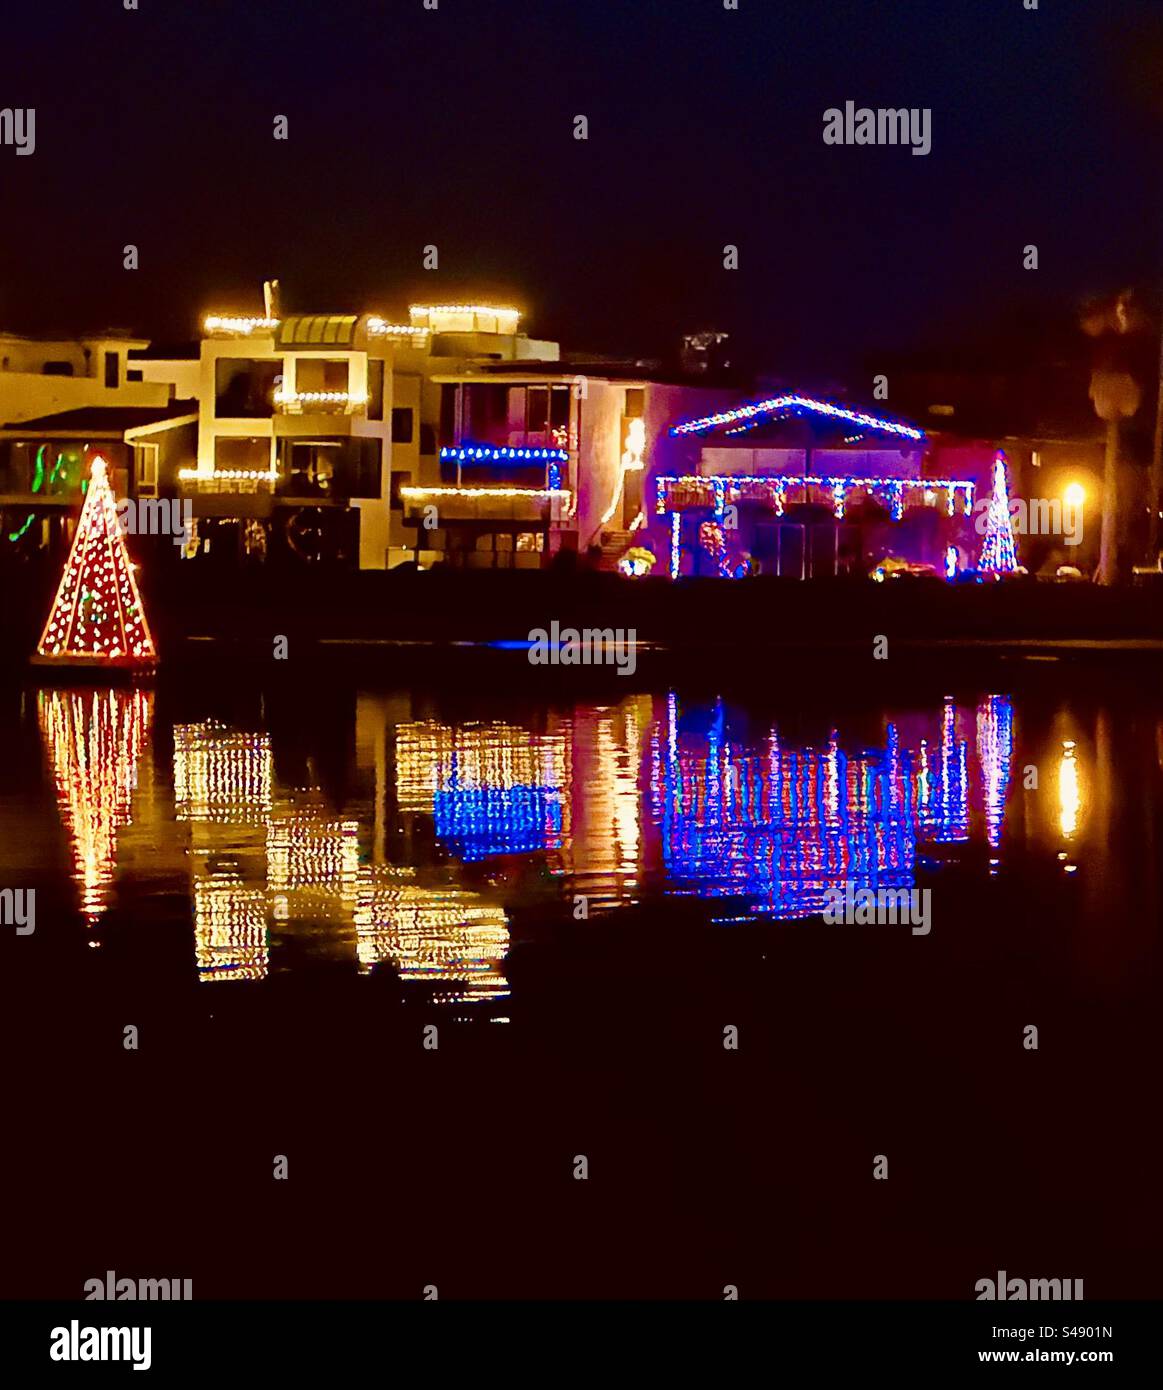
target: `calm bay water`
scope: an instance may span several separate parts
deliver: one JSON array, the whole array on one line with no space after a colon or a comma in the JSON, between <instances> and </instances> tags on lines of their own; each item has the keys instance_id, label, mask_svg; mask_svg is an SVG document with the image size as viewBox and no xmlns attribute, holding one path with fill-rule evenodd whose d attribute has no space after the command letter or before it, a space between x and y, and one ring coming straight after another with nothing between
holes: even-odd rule
<instances>
[{"instance_id":1,"label":"calm bay water","mask_svg":"<svg viewBox=\"0 0 1163 1390\"><path fill-rule=\"evenodd\" d=\"M466 1294L720 1295L723 1283L745 1281L755 1294L967 1297L996 1268L1088 1280L1094 1296L1159 1292L1150 1246L1159 1234L1158 1136L1144 1106L1142 1066L1157 1060L1163 723L1146 684L1081 681L1068 668L882 702L852 693L739 701L676 686L574 699L474 692L472 680L423 692L343 685L325 692L174 683L136 689L12 688L0 704L0 885L37 889L36 934L3 941L6 1040L40 1058L8 1096L26 1160L13 1180L65 1213L71 1235L50 1254L17 1221L12 1289L58 1294L105 1268L197 1278L201 1297L331 1293L413 1296L430 1277ZM842 887L929 889L932 930L821 923L827 892ZM374 1253L338 1214L358 1173L359 1207L388 1244ZM579 1201L568 1163L593 1149L605 1194ZM66 1159L80 1147L109 1208L97 1219ZM271 1204L270 1155L294 1150L291 1195ZM869 1204L871 1162L889 1153L887 1194ZM73 1108L57 1109L49 1076L83 1087ZM121 1046L125 1022L141 1028L140 1056ZM439 1054L425 1055L420 1029L440 1029ZM739 1052L723 1049L725 1027L739 1029ZM236 1212L213 1236L203 1218Z\"/></svg>"},{"instance_id":2,"label":"calm bay water","mask_svg":"<svg viewBox=\"0 0 1163 1390\"><path fill-rule=\"evenodd\" d=\"M103 923L118 908L147 919L159 898L168 918L176 896L189 906L190 969L206 985L260 980L279 970L310 969L312 956L364 972L384 966L451 1003L494 998L509 992L504 969L512 911L531 908L577 921L681 895L705 901L707 922L818 917L829 889L936 887L951 866L978 877L1001 873L1009 854L1041 856L1065 873L1104 871L1112 848L1089 819L1103 812L1115 788L1101 726L1064 706L1026 730L1017 763L1014 698L1002 692L861 713L848 734L839 724L815 739L721 699L685 700L674 689L603 703L531 706L504 718L467 718L406 694L353 691L325 738L293 718L272 728L260 698L250 717L173 717L151 688L29 690L5 731L8 740L32 739L47 773L0 799L4 883L32 883L50 860L59 880L67 876L90 947L100 949ZM305 957L290 946L299 937L312 945Z\"/></svg>"}]
</instances>

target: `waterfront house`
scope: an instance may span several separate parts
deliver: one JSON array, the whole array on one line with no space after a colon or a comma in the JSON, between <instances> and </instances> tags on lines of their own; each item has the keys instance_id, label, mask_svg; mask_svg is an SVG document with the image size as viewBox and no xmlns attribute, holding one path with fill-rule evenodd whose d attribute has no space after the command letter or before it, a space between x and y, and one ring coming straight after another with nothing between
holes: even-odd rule
<instances>
[{"instance_id":1,"label":"waterfront house","mask_svg":"<svg viewBox=\"0 0 1163 1390\"><path fill-rule=\"evenodd\" d=\"M988 496L995 450L987 443L957 439L935 443L921 427L865 408L782 390L762 399L705 415L675 421L668 433L668 453L651 461L646 481L650 523L644 536L672 578L693 573L737 577L756 572L796 578L868 574L885 559L897 560L944 573L947 564L960 570L976 564L981 538L973 524L974 501Z\"/></svg>"}]
</instances>

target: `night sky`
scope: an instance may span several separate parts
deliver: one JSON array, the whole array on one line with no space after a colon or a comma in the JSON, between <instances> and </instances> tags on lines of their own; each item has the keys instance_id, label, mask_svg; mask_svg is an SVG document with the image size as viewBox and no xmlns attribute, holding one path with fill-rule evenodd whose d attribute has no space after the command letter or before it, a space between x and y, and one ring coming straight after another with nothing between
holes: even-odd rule
<instances>
[{"instance_id":1,"label":"night sky","mask_svg":"<svg viewBox=\"0 0 1163 1390\"><path fill-rule=\"evenodd\" d=\"M579 350L663 356L685 330L728 328L739 350L774 366L835 366L882 351L955 343L1098 291L1163 282L1158 195L1163 159L1163 6L1156 0L1045 0L1031 13L1017 0L742 0L736 13L711 0L441 0L433 13L418 0L184 0L145 0L131 13L117 0L41 0L6 7L0 53L0 107L36 107L36 152L28 158L0 146L0 328L31 333L123 326L162 341L192 337L204 311L258 311L263 276L281 277L284 310L402 311L408 302L500 297L526 310L525 329ZM823 145L823 111L844 104L932 107L932 151ZM722 270L723 244L739 245L740 270ZM424 244L439 246L439 272L421 270ZM1022 270L1024 244L1038 244L1041 269ZM139 246L140 270L121 269L124 244ZM589 141L573 139L574 115L589 117ZM272 139L277 114L289 117L289 141Z\"/></svg>"}]
</instances>

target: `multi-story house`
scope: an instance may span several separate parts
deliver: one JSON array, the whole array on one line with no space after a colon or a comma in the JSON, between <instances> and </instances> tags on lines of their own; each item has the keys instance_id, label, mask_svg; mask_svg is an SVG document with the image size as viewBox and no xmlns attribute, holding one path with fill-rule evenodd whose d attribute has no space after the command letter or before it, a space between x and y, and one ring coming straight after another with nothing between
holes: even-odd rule
<instances>
[{"instance_id":1,"label":"multi-story house","mask_svg":"<svg viewBox=\"0 0 1163 1390\"><path fill-rule=\"evenodd\" d=\"M191 553L242 556L278 551L307 561L328 560L379 570L407 562L475 567L542 567L561 551L603 552L613 562L645 521L641 475L652 440L662 446L676 410L705 408L721 399L721 393L653 381L638 368L562 361L559 345L518 332L519 312L512 308L458 304L411 306L406 324L375 314L333 314L274 317L210 316L199 349L196 383L188 361L142 358L143 372L198 396L198 451L167 483L192 502L196 533Z\"/></svg>"},{"instance_id":2,"label":"multi-story house","mask_svg":"<svg viewBox=\"0 0 1163 1390\"><path fill-rule=\"evenodd\" d=\"M211 314L199 342L175 352L139 340L99 341L58 358L101 370L87 395L49 396L30 386L10 409L11 425L0 433L0 465L8 462L10 493L3 520L24 529L26 504L53 508L66 531L93 452L105 454L116 494L188 501L191 526L180 549L165 547L168 558L227 565L271 559L384 570L406 562L464 567L541 568L566 551L611 568L644 533L653 503L643 486L647 468L664 470L675 445L669 431L676 419L732 404L738 396L700 384L661 381L642 364L563 359L559 344L519 332L520 313L512 308L468 304L412 305L404 322L378 314L280 314L270 300L263 316Z\"/></svg>"},{"instance_id":3,"label":"multi-story house","mask_svg":"<svg viewBox=\"0 0 1163 1390\"><path fill-rule=\"evenodd\" d=\"M666 458L672 450L668 428L679 416L723 403L726 393L702 386L662 381L640 366L576 360L569 363L517 361L477 362L453 374L434 374L441 395L441 476L438 485L404 489L405 519L416 527L417 549L461 567L536 567L560 551L576 551L610 568L635 543L648 518L644 480L649 459ZM421 530L426 510L434 507L442 529L437 552Z\"/></svg>"},{"instance_id":4,"label":"multi-story house","mask_svg":"<svg viewBox=\"0 0 1163 1390\"><path fill-rule=\"evenodd\" d=\"M193 446L196 416L191 402L174 400L171 383L146 381L132 354L148 347L147 341L109 333L76 340L43 340L0 334L0 561L26 557L32 552L65 545L94 453L102 453L110 464L112 482L120 495L155 495L159 468L168 458L184 458Z\"/></svg>"},{"instance_id":5,"label":"multi-story house","mask_svg":"<svg viewBox=\"0 0 1163 1390\"><path fill-rule=\"evenodd\" d=\"M266 554L270 546L307 561L339 560L368 569L383 569L413 557L417 549L405 524L401 493L411 485L439 484L438 438L441 398L433 377L438 371L455 372L474 359L557 356L557 344L537 342L518 332L516 310L455 305L413 307L406 325L372 314L293 315L276 318L212 315L205 320L197 367L198 429L196 455L168 481L178 494L191 499L196 531L193 553L226 555ZM153 359L142 367L153 378L189 379L189 362Z\"/></svg>"}]
</instances>

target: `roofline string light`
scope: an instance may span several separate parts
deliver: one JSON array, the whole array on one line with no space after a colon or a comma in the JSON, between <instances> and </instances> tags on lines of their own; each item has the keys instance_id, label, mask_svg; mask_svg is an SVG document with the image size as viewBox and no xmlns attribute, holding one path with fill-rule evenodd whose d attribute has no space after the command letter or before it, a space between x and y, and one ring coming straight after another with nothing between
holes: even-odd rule
<instances>
[{"instance_id":1,"label":"roofline string light","mask_svg":"<svg viewBox=\"0 0 1163 1390\"><path fill-rule=\"evenodd\" d=\"M430 333L430 328L389 323L379 316L370 316L366 325L369 336L394 336L423 337Z\"/></svg>"},{"instance_id":2,"label":"roofline string light","mask_svg":"<svg viewBox=\"0 0 1163 1390\"><path fill-rule=\"evenodd\" d=\"M924 431L903 422L880 417L797 394L790 393L682 423L669 430L672 436L701 433L725 425L732 425L785 411L813 413L918 441L926 439Z\"/></svg>"},{"instance_id":3,"label":"roofline string light","mask_svg":"<svg viewBox=\"0 0 1163 1390\"><path fill-rule=\"evenodd\" d=\"M514 307L465 304L437 304L427 305L409 305L409 314L463 314L488 315L520 319L522 313Z\"/></svg>"},{"instance_id":4,"label":"roofline string light","mask_svg":"<svg viewBox=\"0 0 1163 1390\"><path fill-rule=\"evenodd\" d=\"M242 335L248 335L255 332L272 331L279 326L280 320L276 318L210 315L204 318L203 327L205 333L224 333Z\"/></svg>"}]
</instances>

